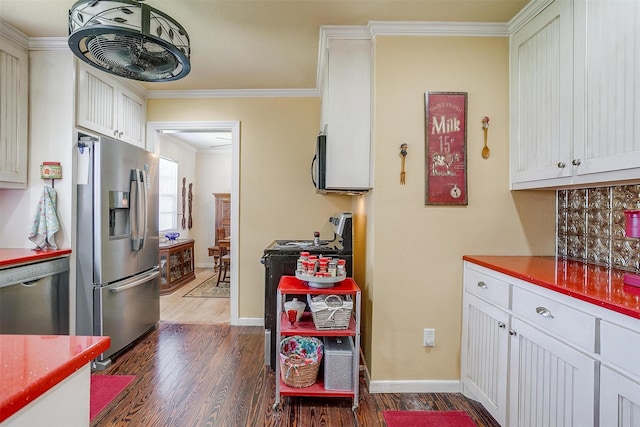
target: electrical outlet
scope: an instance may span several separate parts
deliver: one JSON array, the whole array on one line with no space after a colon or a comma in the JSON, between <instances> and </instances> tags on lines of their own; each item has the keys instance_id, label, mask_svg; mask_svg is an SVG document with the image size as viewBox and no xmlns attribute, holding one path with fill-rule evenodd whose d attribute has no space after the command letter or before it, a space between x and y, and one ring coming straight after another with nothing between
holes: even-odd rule
<instances>
[{"instance_id":1,"label":"electrical outlet","mask_svg":"<svg viewBox=\"0 0 640 427\"><path fill-rule=\"evenodd\" d=\"M424 328L423 341L423 346L428 347L434 347L435 345L435 329Z\"/></svg>"}]
</instances>

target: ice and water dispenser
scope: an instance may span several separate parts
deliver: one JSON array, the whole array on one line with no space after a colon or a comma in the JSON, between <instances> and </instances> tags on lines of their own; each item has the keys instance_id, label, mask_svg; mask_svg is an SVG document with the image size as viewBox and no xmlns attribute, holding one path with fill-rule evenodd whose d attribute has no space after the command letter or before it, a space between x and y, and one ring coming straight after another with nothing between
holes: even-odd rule
<instances>
[{"instance_id":1,"label":"ice and water dispenser","mask_svg":"<svg viewBox=\"0 0 640 427\"><path fill-rule=\"evenodd\" d=\"M129 205L129 199L130 193L121 191L109 191L109 238L115 238L128 237L131 232Z\"/></svg>"}]
</instances>

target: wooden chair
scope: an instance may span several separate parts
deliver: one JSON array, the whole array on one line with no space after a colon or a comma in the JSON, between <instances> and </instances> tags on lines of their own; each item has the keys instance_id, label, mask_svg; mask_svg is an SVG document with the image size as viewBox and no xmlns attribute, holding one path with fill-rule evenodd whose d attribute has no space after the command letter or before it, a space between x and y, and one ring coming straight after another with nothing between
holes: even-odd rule
<instances>
[{"instance_id":1,"label":"wooden chair","mask_svg":"<svg viewBox=\"0 0 640 427\"><path fill-rule=\"evenodd\" d=\"M218 286L221 281L227 281L227 274L230 267L230 256L231 255L227 254L220 257L220 272L219 270L216 286Z\"/></svg>"},{"instance_id":2,"label":"wooden chair","mask_svg":"<svg viewBox=\"0 0 640 427\"><path fill-rule=\"evenodd\" d=\"M225 232L224 228L218 228L216 231L216 237L215 241L216 245L208 248L209 256L214 256L214 267L216 266L220 267L221 263L221 257L227 254L227 248L222 246L218 245L218 241L225 238Z\"/></svg>"}]
</instances>

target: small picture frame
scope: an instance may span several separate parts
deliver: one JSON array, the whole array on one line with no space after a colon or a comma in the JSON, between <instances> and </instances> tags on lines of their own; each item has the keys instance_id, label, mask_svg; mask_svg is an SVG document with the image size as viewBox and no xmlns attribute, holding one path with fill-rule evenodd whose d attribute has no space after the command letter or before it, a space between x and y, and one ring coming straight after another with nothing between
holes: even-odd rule
<instances>
[{"instance_id":1,"label":"small picture frame","mask_svg":"<svg viewBox=\"0 0 640 427\"><path fill-rule=\"evenodd\" d=\"M467 92L425 92L425 162L426 166L425 175L425 205L468 205L467 176L466 136Z\"/></svg>"}]
</instances>

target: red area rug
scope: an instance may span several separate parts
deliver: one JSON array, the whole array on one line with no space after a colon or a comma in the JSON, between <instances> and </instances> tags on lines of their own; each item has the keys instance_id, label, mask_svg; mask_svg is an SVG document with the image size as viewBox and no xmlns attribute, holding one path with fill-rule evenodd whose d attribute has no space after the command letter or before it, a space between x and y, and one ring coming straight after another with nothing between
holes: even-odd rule
<instances>
[{"instance_id":1,"label":"red area rug","mask_svg":"<svg viewBox=\"0 0 640 427\"><path fill-rule=\"evenodd\" d=\"M384 418L388 427L476 427L476 425L469 415L463 411L383 411Z\"/></svg>"},{"instance_id":2,"label":"red area rug","mask_svg":"<svg viewBox=\"0 0 640 427\"><path fill-rule=\"evenodd\" d=\"M90 420L92 420L119 394L132 382L135 376L130 375L91 375L90 398Z\"/></svg>"}]
</instances>

